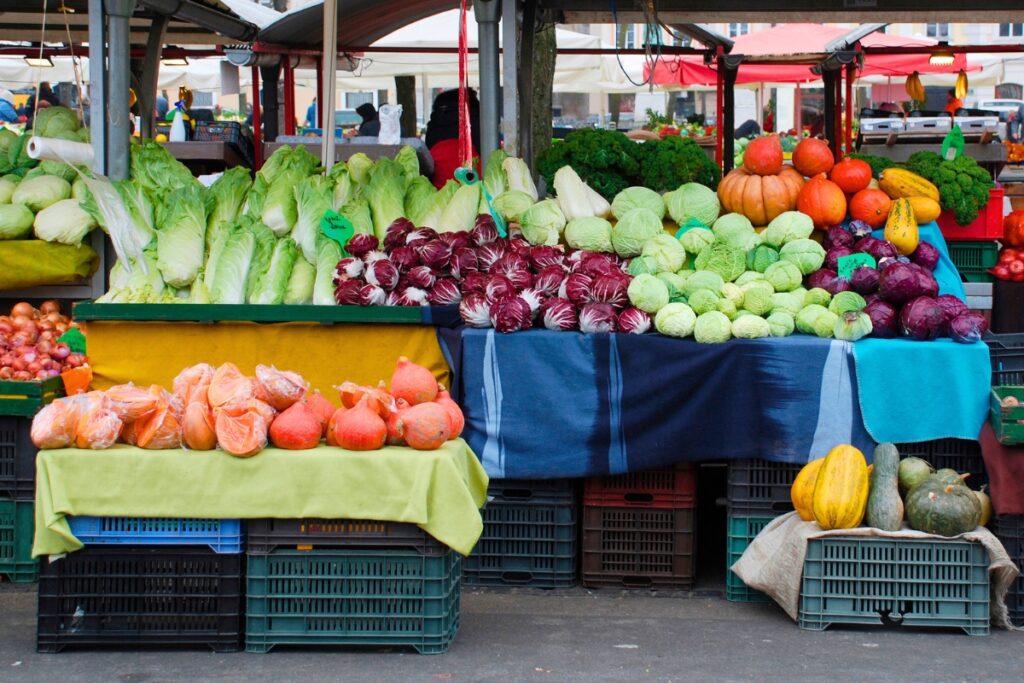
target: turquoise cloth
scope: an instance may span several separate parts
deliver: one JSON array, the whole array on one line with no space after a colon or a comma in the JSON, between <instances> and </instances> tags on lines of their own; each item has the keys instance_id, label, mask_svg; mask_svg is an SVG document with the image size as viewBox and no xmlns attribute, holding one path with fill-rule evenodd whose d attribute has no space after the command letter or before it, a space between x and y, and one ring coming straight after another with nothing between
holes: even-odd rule
<instances>
[{"instance_id":1,"label":"turquoise cloth","mask_svg":"<svg viewBox=\"0 0 1024 683\"><path fill-rule=\"evenodd\" d=\"M865 427L876 442L912 442L946 438L977 439L983 424L987 420L991 370L988 347L985 343L962 344L946 339L924 342L902 339L879 339L867 338L853 344L861 408ZM964 300L964 287L950 259L945 241L935 222L920 227L920 236L938 248L941 258L934 272L941 294L955 294ZM875 236L882 237L882 231L876 231Z\"/></svg>"}]
</instances>

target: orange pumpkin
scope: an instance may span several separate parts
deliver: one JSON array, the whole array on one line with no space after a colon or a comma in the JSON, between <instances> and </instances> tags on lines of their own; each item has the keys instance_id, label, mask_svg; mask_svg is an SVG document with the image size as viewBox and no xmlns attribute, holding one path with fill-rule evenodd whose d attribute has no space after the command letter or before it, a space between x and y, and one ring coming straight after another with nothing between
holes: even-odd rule
<instances>
[{"instance_id":1,"label":"orange pumpkin","mask_svg":"<svg viewBox=\"0 0 1024 683\"><path fill-rule=\"evenodd\" d=\"M1024 208L1010 213L1005 217L1003 226L1004 232L1004 241L1006 246L1015 247L1024 247Z\"/></svg>"},{"instance_id":2,"label":"orange pumpkin","mask_svg":"<svg viewBox=\"0 0 1024 683\"><path fill-rule=\"evenodd\" d=\"M833 182L827 179L825 174L820 174L807 182L801 190L797 199L797 206L798 210L810 216L816 229L826 230L830 227L841 224L846 215L847 205L846 197L841 188Z\"/></svg>"},{"instance_id":3,"label":"orange pumpkin","mask_svg":"<svg viewBox=\"0 0 1024 683\"><path fill-rule=\"evenodd\" d=\"M850 199L849 208L850 215L853 219L863 221L873 228L881 228L885 223L890 211L892 201L886 193L880 190L868 188L860 190Z\"/></svg>"},{"instance_id":4,"label":"orange pumpkin","mask_svg":"<svg viewBox=\"0 0 1024 683\"><path fill-rule=\"evenodd\" d=\"M776 134L753 139L744 151L743 163L745 168L752 173L762 176L777 175L782 168L784 158L780 140Z\"/></svg>"},{"instance_id":5,"label":"orange pumpkin","mask_svg":"<svg viewBox=\"0 0 1024 683\"><path fill-rule=\"evenodd\" d=\"M387 428L385 422L374 408L370 406L369 396L364 396L356 406L332 417L331 428L334 433L334 439L339 447L353 451L362 451L377 450L384 446L387 434Z\"/></svg>"},{"instance_id":6,"label":"orange pumpkin","mask_svg":"<svg viewBox=\"0 0 1024 683\"><path fill-rule=\"evenodd\" d=\"M860 159L855 159L847 157L838 162L832 169L830 175L831 180L835 183L845 192L849 194L854 194L868 187L873 176L870 164Z\"/></svg>"},{"instance_id":7,"label":"orange pumpkin","mask_svg":"<svg viewBox=\"0 0 1024 683\"><path fill-rule=\"evenodd\" d=\"M403 398L411 405L435 401L438 390L437 381L429 369L417 364L403 356L398 359L396 367L391 379L391 393L395 399Z\"/></svg>"},{"instance_id":8,"label":"orange pumpkin","mask_svg":"<svg viewBox=\"0 0 1024 683\"><path fill-rule=\"evenodd\" d=\"M405 411L399 422L403 437L408 446L418 450L434 450L439 448L448 440L451 433L450 417L444 407L436 403L420 403Z\"/></svg>"},{"instance_id":9,"label":"orange pumpkin","mask_svg":"<svg viewBox=\"0 0 1024 683\"><path fill-rule=\"evenodd\" d=\"M814 177L822 173L828 173L835 163L834 154L825 142L816 138L807 138L798 143L794 149L792 156L792 164L803 176Z\"/></svg>"},{"instance_id":10,"label":"orange pumpkin","mask_svg":"<svg viewBox=\"0 0 1024 683\"><path fill-rule=\"evenodd\" d=\"M718 188L718 195L725 212L734 212L743 214L756 226L765 226L779 214L795 209L798 195L805 182L802 176L791 167L786 166L776 175L761 176L753 174L744 167L735 169L725 176Z\"/></svg>"}]
</instances>

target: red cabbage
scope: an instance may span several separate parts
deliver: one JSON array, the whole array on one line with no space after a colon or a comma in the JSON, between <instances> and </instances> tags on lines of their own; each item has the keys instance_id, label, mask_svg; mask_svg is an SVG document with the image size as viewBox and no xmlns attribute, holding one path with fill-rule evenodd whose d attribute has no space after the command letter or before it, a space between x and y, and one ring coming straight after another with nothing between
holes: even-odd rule
<instances>
[{"instance_id":1,"label":"red cabbage","mask_svg":"<svg viewBox=\"0 0 1024 683\"><path fill-rule=\"evenodd\" d=\"M925 241L921 241L915 250L910 256L911 261L930 271L934 271L938 263L940 256L938 249L931 244Z\"/></svg>"},{"instance_id":2,"label":"red cabbage","mask_svg":"<svg viewBox=\"0 0 1024 683\"><path fill-rule=\"evenodd\" d=\"M898 256L898 252L893 244L885 240L875 238L871 236L866 236L857 241L853 247L855 251L869 254L877 261L886 257L894 257Z\"/></svg>"},{"instance_id":3,"label":"red cabbage","mask_svg":"<svg viewBox=\"0 0 1024 683\"><path fill-rule=\"evenodd\" d=\"M382 287L370 284L362 286L360 294L362 299L362 305L367 306L381 306L385 304L387 297L387 293Z\"/></svg>"},{"instance_id":4,"label":"red cabbage","mask_svg":"<svg viewBox=\"0 0 1024 683\"><path fill-rule=\"evenodd\" d=\"M954 341L962 343L974 343L980 341L982 337L988 330L988 324L983 315L975 312L965 312L953 319L949 324L949 331L950 335Z\"/></svg>"},{"instance_id":5,"label":"red cabbage","mask_svg":"<svg viewBox=\"0 0 1024 683\"><path fill-rule=\"evenodd\" d=\"M902 334L913 339L923 341L935 339L941 332L946 321L944 311L933 298L926 296L919 296L906 303L900 314L900 329Z\"/></svg>"},{"instance_id":6,"label":"red cabbage","mask_svg":"<svg viewBox=\"0 0 1024 683\"><path fill-rule=\"evenodd\" d=\"M477 252L478 268L484 272L490 272L493 265L504 255L506 250L504 244L493 242L478 247Z\"/></svg>"},{"instance_id":7,"label":"red cabbage","mask_svg":"<svg viewBox=\"0 0 1024 683\"><path fill-rule=\"evenodd\" d=\"M515 296L517 291L508 277L501 275L492 275L488 281L485 290L485 294L488 300L493 303L499 301Z\"/></svg>"},{"instance_id":8,"label":"red cabbage","mask_svg":"<svg viewBox=\"0 0 1024 683\"><path fill-rule=\"evenodd\" d=\"M878 260L877 263L877 270L880 272L885 269L891 265L901 262L897 258L893 257L885 257Z\"/></svg>"},{"instance_id":9,"label":"red cabbage","mask_svg":"<svg viewBox=\"0 0 1024 683\"><path fill-rule=\"evenodd\" d=\"M554 265L561 265L564 261L564 253L560 248L553 246L540 245L531 247L529 257L530 264L536 273L546 267Z\"/></svg>"},{"instance_id":10,"label":"red cabbage","mask_svg":"<svg viewBox=\"0 0 1024 683\"><path fill-rule=\"evenodd\" d=\"M358 258L365 256L369 252L378 249L379 245L379 240L375 235L366 233L358 233L351 236L344 249L351 255Z\"/></svg>"},{"instance_id":11,"label":"red cabbage","mask_svg":"<svg viewBox=\"0 0 1024 683\"><path fill-rule=\"evenodd\" d=\"M348 257L340 260L336 268L333 280L335 286L346 280L360 278L363 274L365 266L362 260L354 257Z\"/></svg>"},{"instance_id":12,"label":"red cabbage","mask_svg":"<svg viewBox=\"0 0 1024 683\"><path fill-rule=\"evenodd\" d=\"M410 246L421 246L416 244L418 242L435 240L439 238L438 232L430 228L418 228L407 233L406 238L406 244Z\"/></svg>"},{"instance_id":13,"label":"red cabbage","mask_svg":"<svg viewBox=\"0 0 1024 683\"><path fill-rule=\"evenodd\" d=\"M554 296L558 291L561 284L566 276L563 266L553 265L544 268L538 274L534 280L533 286L544 296Z\"/></svg>"},{"instance_id":14,"label":"red cabbage","mask_svg":"<svg viewBox=\"0 0 1024 683\"><path fill-rule=\"evenodd\" d=\"M517 291L533 286L533 276L529 270L523 269L519 270L513 270L505 273L505 277L507 277Z\"/></svg>"},{"instance_id":15,"label":"red cabbage","mask_svg":"<svg viewBox=\"0 0 1024 683\"><path fill-rule=\"evenodd\" d=\"M854 253L852 249L846 246L833 246L826 254L823 267L831 270L838 271L838 259L842 257L847 256Z\"/></svg>"},{"instance_id":16,"label":"red cabbage","mask_svg":"<svg viewBox=\"0 0 1024 683\"><path fill-rule=\"evenodd\" d=\"M410 269L406 275L406 279L409 285L424 289L429 289L434 286L436 280L436 276L433 270L427 266L420 265Z\"/></svg>"},{"instance_id":17,"label":"red cabbage","mask_svg":"<svg viewBox=\"0 0 1024 683\"><path fill-rule=\"evenodd\" d=\"M836 271L826 268L822 268L807 277L806 285L808 289L815 288L820 288L824 289L833 295L851 288L850 282L844 279L839 277Z\"/></svg>"},{"instance_id":18,"label":"red cabbage","mask_svg":"<svg viewBox=\"0 0 1024 683\"><path fill-rule=\"evenodd\" d=\"M460 284L460 288L464 295L475 293L484 294L490 277L484 273L472 272L463 277Z\"/></svg>"},{"instance_id":19,"label":"red cabbage","mask_svg":"<svg viewBox=\"0 0 1024 683\"><path fill-rule=\"evenodd\" d=\"M607 303L616 308L621 308L629 302L627 292L629 281L611 274L595 276L591 284L591 300L598 303Z\"/></svg>"},{"instance_id":20,"label":"red cabbage","mask_svg":"<svg viewBox=\"0 0 1024 683\"><path fill-rule=\"evenodd\" d=\"M460 302L462 298L458 285L454 278L447 277L443 277L438 279L429 293L428 300L430 304L439 306L448 305L452 305Z\"/></svg>"},{"instance_id":21,"label":"red cabbage","mask_svg":"<svg viewBox=\"0 0 1024 683\"><path fill-rule=\"evenodd\" d=\"M854 269L850 280L851 288L856 292L865 295L876 292L878 288L879 278L879 274L877 270L869 266L862 266Z\"/></svg>"},{"instance_id":22,"label":"red cabbage","mask_svg":"<svg viewBox=\"0 0 1024 683\"><path fill-rule=\"evenodd\" d=\"M823 241L823 246L827 243L826 249L838 247L847 247L851 249L856 240L853 234L848 230L840 226L834 226L828 229L826 236Z\"/></svg>"},{"instance_id":23,"label":"red cabbage","mask_svg":"<svg viewBox=\"0 0 1024 683\"><path fill-rule=\"evenodd\" d=\"M390 251L390 259L398 269L400 273L406 272L412 268L420 265L420 260L415 248L408 246L400 246Z\"/></svg>"},{"instance_id":24,"label":"red cabbage","mask_svg":"<svg viewBox=\"0 0 1024 683\"><path fill-rule=\"evenodd\" d=\"M453 232L444 232L439 235L439 239L447 244L451 248L453 252L458 249L471 246L471 242L468 231L455 231Z\"/></svg>"},{"instance_id":25,"label":"red cabbage","mask_svg":"<svg viewBox=\"0 0 1024 683\"><path fill-rule=\"evenodd\" d=\"M423 264L438 270L446 268L449 264L452 254L452 248L439 239L434 239L427 241L417 241L414 245Z\"/></svg>"},{"instance_id":26,"label":"red cabbage","mask_svg":"<svg viewBox=\"0 0 1024 683\"><path fill-rule=\"evenodd\" d=\"M408 287L400 292L399 305L404 306L420 306L427 305L428 301L428 294L425 290L415 287Z\"/></svg>"},{"instance_id":27,"label":"red cabbage","mask_svg":"<svg viewBox=\"0 0 1024 683\"><path fill-rule=\"evenodd\" d=\"M365 275L365 279L368 284L380 287L386 291L392 291L396 286L399 279L399 271L389 259L381 259L373 262L366 268Z\"/></svg>"},{"instance_id":28,"label":"red cabbage","mask_svg":"<svg viewBox=\"0 0 1024 683\"><path fill-rule=\"evenodd\" d=\"M338 283L334 294L336 302L340 305L362 305L363 300L361 291L364 283L356 279L348 279Z\"/></svg>"},{"instance_id":29,"label":"red cabbage","mask_svg":"<svg viewBox=\"0 0 1024 683\"><path fill-rule=\"evenodd\" d=\"M649 314L637 308L631 307L625 309L618 317L617 325L619 332L635 334L644 334L651 328L651 319Z\"/></svg>"},{"instance_id":30,"label":"red cabbage","mask_svg":"<svg viewBox=\"0 0 1024 683\"><path fill-rule=\"evenodd\" d=\"M969 310L964 302L958 296L947 294L936 298L937 304L943 309L947 325L944 334L949 330L949 323L961 315L969 312Z\"/></svg>"},{"instance_id":31,"label":"red cabbage","mask_svg":"<svg viewBox=\"0 0 1024 683\"><path fill-rule=\"evenodd\" d=\"M549 330L562 331L575 330L578 326L578 318L576 308L571 302L564 298L554 297L544 302L540 311L544 327Z\"/></svg>"},{"instance_id":32,"label":"red cabbage","mask_svg":"<svg viewBox=\"0 0 1024 683\"><path fill-rule=\"evenodd\" d=\"M491 323L495 330L503 333L507 333L530 329L532 325L532 313L526 301L519 297L515 296L493 303L490 307L490 313Z\"/></svg>"},{"instance_id":33,"label":"red cabbage","mask_svg":"<svg viewBox=\"0 0 1024 683\"><path fill-rule=\"evenodd\" d=\"M531 288L528 288L521 291L518 296L524 300L529 306L532 314L536 315L545 298L536 290Z\"/></svg>"},{"instance_id":34,"label":"red cabbage","mask_svg":"<svg viewBox=\"0 0 1024 683\"><path fill-rule=\"evenodd\" d=\"M866 305L876 301L884 301L878 293L877 291L870 294L864 295L865 303Z\"/></svg>"},{"instance_id":35,"label":"red cabbage","mask_svg":"<svg viewBox=\"0 0 1024 683\"><path fill-rule=\"evenodd\" d=\"M879 294L887 301L897 305L923 295L921 280L917 271L912 265L897 262L887 266L879 275Z\"/></svg>"},{"instance_id":36,"label":"red cabbage","mask_svg":"<svg viewBox=\"0 0 1024 683\"><path fill-rule=\"evenodd\" d=\"M871 235L873 230L870 225L863 221L855 219L849 222L848 229L853 237L858 240Z\"/></svg>"},{"instance_id":37,"label":"red cabbage","mask_svg":"<svg viewBox=\"0 0 1024 683\"><path fill-rule=\"evenodd\" d=\"M617 317L614 309L611 305L603 303L588 303L581 308L579 316L580 330L586 333L610 333L616 330Z\"/></svg>"},{"instance_id":38,"label":"red cabbage","mask_svg":"<svg viewBox=\"0 0 1024 683\"><path fill-rule=\"evenodd\" d=\"M467 326L478 328L487 328L491 326L490 316L489 314L490 304L482 294L477 293L473 293L464 297L459 305L459 310L460 316Z\"/></svg>"},{"instance_id":39,"label":"red cabbage","mask_svg":"<svg viewBox=\"0 0 1024 683\"><path fill-rule=\"evenodd\" d=\"M915 272L918 282L918 287L922 296L937 297L939 290L938 284L932 272L916 264L910 263L906 265Z\"/></svg>"},{"instance_id":40,"label":"red cabbage","mask_svg":"<svg viewBox=\"0 0 1024 683\"><path fill-rule=\"evenodd\" d=\"M898 332L898 315L896 309L889 303L881 299L876 299L868 303L864 310L868 315L872 322L873 328L870 336L878 338L892 338L897 336Z\"/></svg>"},{"instance_id":41,"label":"red cabbage","mask_svg":"<svg viewBox=\"0 0 1024 683\"><path fill-rule=\"evenodd\" d=\"M479 214L476 218L474 227L470 234L470 237L473 244L478 247L488 244L496 240L499 236L495 222L492 216L485 214Z\"/></svg>"},{"instance_id":42,"label":"red cabbage","mask_svg":"<svg viewBox=\"0 0 1024 683\"><path fill-rule=\"evenodd\" d=\"M582 273L571 273L563 282L559 289L558 295L567 299L577 306L582 306L591 301L591 296L592 278Z\"/></svg>"},{"instance_id":43,"label":"red cabbage","mask_svg":"<svg viewBox=\"0 0 1024 683\"><path fill-rule=\"evenodd\" d=\"M460 247L455 250L452 256L450 264L452 275L457 278L459 278L471 272L477 271L478 267L478 262L476 253L474 249L469 247Z\"/></svg>"},{"instance_id":44,"label":"red cabbage","mask_svg":"<svg viewBox=\"0 0 1024 683\"><path fill-rule=\"evenodd\" d=\"M406 244L406 239L409 233L416 229L414 224L406 218L399 218L392 222L385 232L384 242L384 246L386 250L390 251Z\"/></svg>"}]
</instances>

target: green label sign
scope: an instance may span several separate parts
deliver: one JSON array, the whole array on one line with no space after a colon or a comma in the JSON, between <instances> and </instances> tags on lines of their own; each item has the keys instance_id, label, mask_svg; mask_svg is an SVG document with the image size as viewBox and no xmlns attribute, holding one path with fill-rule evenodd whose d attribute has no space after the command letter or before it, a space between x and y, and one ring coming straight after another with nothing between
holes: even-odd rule
<instances>
[{"instance_id":1,"label":"green label sign","mask_svg":"<svg viewBox=\"0 0 1024 683\"><path fill-rule=\"evenodd\" d=\"M354 234L354 227L350 221L332 210L326 211L321 219L320 228L322 233L329 238L339 243L345 255L348 255L345 249L347 243Z\"/></svg>"},{"instance_id":2,"label":"green label sign","mask_svg":"<svg viewBox=\"0 0 1024 683\"><path fill-rule=\"evenodd\" d=\"M871 255L864 253L857 253L837 258L838 274L842 279L850 280L855 269L863 266L876 267L876 261Z\"/></svg>"}]
</instances>

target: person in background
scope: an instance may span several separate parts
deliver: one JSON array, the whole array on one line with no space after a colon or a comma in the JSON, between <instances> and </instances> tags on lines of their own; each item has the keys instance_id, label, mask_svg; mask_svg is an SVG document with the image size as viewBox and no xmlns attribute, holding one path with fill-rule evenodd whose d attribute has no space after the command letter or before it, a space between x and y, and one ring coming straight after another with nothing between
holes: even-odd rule
<instances>
[{"instance_id":1,"label":"person in background","mask_svg":"<svg viewBox=\"0 0 1024 683\"><path fill-rule=\"evenodd\" d=\"M358 129L358 136L378 137L380 133L380 122L376 108L370 103L365 103L356 108L356 113L361 116L363 120Z\"/></svg>"},{"instance_id":2,"label":"person in background","mask_svg":"<svg viewBox=\"0 0 1024 683\"><path fill-rule=\"evenodd\" d=\"M1024 133L1024 102L1018 108L1016 112L1010 114L1008 124L1008 136L1012 142L1022 142L1022 133Z\"/></svg>"},{"instance_id":3,"label":"person in background","mask_svg":"<svg viewBox=\"0 0 1024 683\"><path fill-rule=\"evenodd\" d=\"M963 107L963 101L956 97L954 89L950 89L947 93L947 103L944 111L954 116L957 110Z\"/></svg>"},{"instance_id":4,"label":"person in background","mask_svg":"<svg viewBox=\"0 0 1024 683\"><path fill-rule=\"evenodd\" d=\"M454 172L461 164L458 147L459 130L458 89L441 92L434 101L430 118L427 125L425 142L434 161L434 169L433 184L440 189L446 182L454 177ZM480 146L480 105L475 90L469 88L468 93L468 102L473 156L478 159Z\"/></svg>"},{"instance_id":5,"label":"person in background","mask_svg":"<svg viewBox=\"0 0 1024 683\"><path fill-rule=\"evenodd\" d=\"M169 111L169 101L166 95L166 91L162 91L156 98L155 103L155 113L157 121L161 121L165 120Z\"/></svg>"},{"instance_id":6,"label":"person in background","mask_svg":"<svg viewBox=\"0 0 1024 683\"><path fill-rule=\"evenodd\" d=\"M749 118L734 130L734 137L738 139L743 138L754 137L760 134L761 130L757 122Z\"/></svg>"},{"instance_id":7,"label":"person in background","mask_svg":"<svg viewBox=\"0 0 1024 683\"><path fill-rule=\"evenodd\" d=\"M44 81L39 84L38 94L39 103L46 102L48 106L59 105L59 100L53 91L48 81ZM36 108L36 95L34 92L29 98L26 105L27 109L32 113ZM29 117L33 116L30 112Z\"/></svg>"},{"instance_id":8,"label":"person in background","mask_svg":"<svg viewBox=\"0 0 1024 683\"><path fill-rule=\"evenodd\" d=\"M14 97L10 91L5 89L0 89L0 122L7 123L16 123L21 121L20 117L13 105Z\"/></svg>"},{"instance_id":9,"label":"person in background","mask_svg":"<svg viewBox=\"0 0 1024 683\"><path fill-rule=\"evenodd\" d=\"M305 126L313 128L317 127L317 99L315 96L306 111Z\"/></svg>"}]
</instances>

